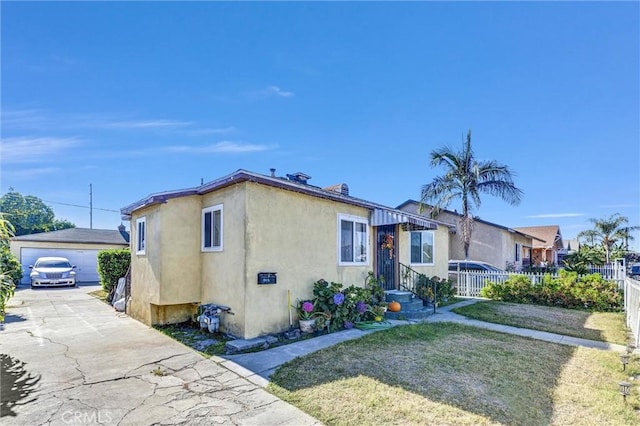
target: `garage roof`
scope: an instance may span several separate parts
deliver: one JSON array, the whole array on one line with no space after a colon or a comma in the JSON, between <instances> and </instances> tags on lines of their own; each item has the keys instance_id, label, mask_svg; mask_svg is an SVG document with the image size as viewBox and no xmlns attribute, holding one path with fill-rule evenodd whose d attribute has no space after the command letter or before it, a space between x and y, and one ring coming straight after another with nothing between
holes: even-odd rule
<instances>
[{"instance_id":1,"label":"garage roof","mask_svg":"<svg viewBox=\"0 0 640 426\"><path fill-rule=\"evenodd\" d=\"M67 229L19 236L11 238L14 241L27 241L50 242L81 243L106 244L122 245L125 246L129 244L129 234L124 229L118 230L81 228L69 228Z\"/></svg>"}]
</instances>

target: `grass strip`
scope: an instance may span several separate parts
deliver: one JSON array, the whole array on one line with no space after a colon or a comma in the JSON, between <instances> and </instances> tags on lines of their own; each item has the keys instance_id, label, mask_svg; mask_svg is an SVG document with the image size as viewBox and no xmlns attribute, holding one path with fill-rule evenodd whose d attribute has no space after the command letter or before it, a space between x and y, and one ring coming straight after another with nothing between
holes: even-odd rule
<instances>
[{"instance_id":1,"label":"grass strip","mask_svg":"<svg viewBox=\"0 0 640 426\"><path fill-rule=\"evenodd\" d=\"M475 319L500 324L554 333L570 336L625 345L628 341L628 334L625 324L625 318L623 313L602 312L594 312L534 305L521 304L492 301L481 301L474 304L463 307L453 309L453 312Z\"/></svg>"}]
</instances>

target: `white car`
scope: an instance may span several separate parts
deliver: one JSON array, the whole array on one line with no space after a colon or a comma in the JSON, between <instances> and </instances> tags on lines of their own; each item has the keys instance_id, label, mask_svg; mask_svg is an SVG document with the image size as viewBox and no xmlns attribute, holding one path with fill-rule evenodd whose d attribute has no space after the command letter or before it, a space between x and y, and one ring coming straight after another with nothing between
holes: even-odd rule
<instances>
[{"instance_id":1,"label":"white car","mask_svg":"<svg viewBox=\"0 0 640 426\"><path fill-rule=\"evenodd\" d=\"M76 272L73 270L77 267L71 264L67 258L59 257L42 257L37 259L36 263L28 267L33 270L30 274L31 284L31 288L43 286L67 286L76 287Z\"/></svg>"}]
</instances>

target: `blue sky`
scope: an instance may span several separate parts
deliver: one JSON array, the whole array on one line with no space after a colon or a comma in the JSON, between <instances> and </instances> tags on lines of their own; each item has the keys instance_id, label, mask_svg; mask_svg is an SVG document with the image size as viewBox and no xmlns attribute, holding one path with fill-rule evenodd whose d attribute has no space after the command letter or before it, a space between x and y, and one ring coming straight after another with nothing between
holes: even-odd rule
<instances>
[{"instance_id":1,"label":"blue sky","mask_svg":"<svg viewBox=\"0 0 640 426\"><path fill-rule=\"evenodd\" d=\"M420 196L420 187L442 172L429 166L429 152L445 145L461 149L464 134L470 129L476 157L500 161L516 171L515 182L525 195L517 208L485 195L477 216L510 227L558 224L565 240L592 226L587 219L621 213L640 226L640 33L639 2L239 2L68 2L1 2L2 165L0 192L14 190L47 200L57 215L83 227L89 227L89 184L93 187L93 228L115 228L121 223L119 209L154 192L195 186L241 169L267 174L273 166L279 176L300 171L312 176L310 183L321 187L346 182L352 195L393 207ZM640 248L640 237L636 232L635 249Z\"/></svg>"}]
</instances>

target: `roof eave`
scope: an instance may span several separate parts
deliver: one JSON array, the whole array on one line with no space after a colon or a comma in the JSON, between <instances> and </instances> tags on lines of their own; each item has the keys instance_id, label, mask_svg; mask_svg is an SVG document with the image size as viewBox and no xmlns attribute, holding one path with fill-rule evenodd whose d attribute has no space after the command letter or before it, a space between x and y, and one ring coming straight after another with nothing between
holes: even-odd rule
<instances>
[{"instance_id":1,"label":"roof eave","mask_svg":"<svg viewBox=\"0 0 640 426\"><path fill-rule=\"evenodd\" d=\"M322 189L311 185L294 182L277 177L272 177L259 174L240 169L233 173L195 188L153 194L146 198L121 209L123 220L130 220L133 212L145 207L166 202L168 199L192 195L201 195L239 183L249 181L325 199L366 208L373 210L377 208L400 212L400 210L339 193ZM454 225L431 219L426 219L422 216L401 212L433 223L437 226L443 225L455 230Z\"/></svg>"}]
</instances>

